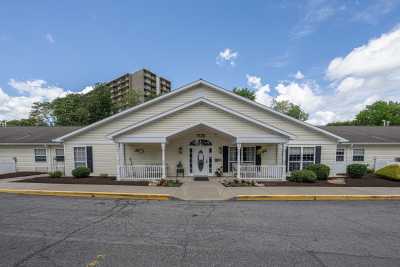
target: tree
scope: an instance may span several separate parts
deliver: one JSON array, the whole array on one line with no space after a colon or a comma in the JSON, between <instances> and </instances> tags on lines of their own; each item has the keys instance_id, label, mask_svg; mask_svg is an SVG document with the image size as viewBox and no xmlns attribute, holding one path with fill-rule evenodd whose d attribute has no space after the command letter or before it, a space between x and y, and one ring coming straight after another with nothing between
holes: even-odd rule
<instances>
[{"instance_id":1,"label":"tree","mask_svg":"<svg viewBox=\"0 0 400 267\"><path fill-rule=\"evenodd\" d=\"M292 117L300 120L305 121L309 118L309 114L302 110L302 108L298 105L296 105L288 101L278 101L274 100L272 107L273 109L277 111L285 114Z\"/></svg>"},{"instance_id":2,"label":"tree","mask_svg":"<svg viewBox=\"0 0 400 267\"><path fill-rule=\"evenodd\" d=\"M38 123L35 119L29 118L28 119L12 120L7 121L6 124L8 126L37 126L37 122Z\"/></svg>"},{"instance_id":3,"label":"tree","mask_svg":"<svg viewBox=\"0 0 400 267\"><path fill-rule=\"evenodd\" d=\"M91 92L83 96L84 102L86 103L87 115L87 119L86 124L90 124L105 118L112 114L112 105L111 94L109 89L107 85L101 83L97 83Z\"/></svg>"},{"instance_id":4,"label":"tree","mask_svg":"<svg viewBox=\"0 0 400 267\"><path fill-rule=\"evenodd\" d=\"M338 121L336 122L328 123L327 126L351 126L355 125L355 121Z\"/></svg>"},{"instance_id":5,"label":"tree","mask_svg":"<svg viewBox=\"0 0 400 267\"><path fill-rule=\"evenodd\" d=\"M32 122L36 122L35 126L49 126L53 125L54 119L52 115L51 107L51 103L46 101L44 102L34 102L32 105L30 113L30 118Z\"/></svg>"},{"instance_id":6,"label":"tree","mask_svg":"<svg viewBox=\"0 0 400 267\"><path fill-rule=\"evenodd\" d=\"M79 94L68 94L67 96L60 98L56 98L51 104L55 121L54 120L55 125L60 126L79 126L86 125L88 121L88 113L87 109L83 100L83 96Z\"/></svg>"},{"instance_id":7,"label":"tree","mask_svg":"<svg viewBox=\"0 0 400 267\"><path fill-rule=\"evenodd\" d=\"M400 125L400 102L395 102L391 101L387 102L383 101L378 101L370 105L366 106L366 108L358 113L355 117L355 119L350 121L334 122L328 124L328 126L344 126L349 125L372 126L382 126L384 120L390 122L390 125Z\"/></svg>"},{"instance_id":8,"label":"tree","mask_svg":"<svg viewBox=\"0 0 400 267\"><path fill-rule=\"evenodd\" d=\"M360 125L374 125L376 126L383 125L383 120L390 122L390 125L400 125L400 102L395 102L391 101L387 102L383 101L377 101L371 105L367 105L366 108L358 113L355 118L355 124Z\"/></svg>"},{"instance_id":9,"label":"tree","mask_svg":"<svg viewBox=\"0 0 400 267\"><path fill-rule=\"evenodd\" d=\"M255 99L255 93L254 91L247 88L237 87L236 86L233 90L234 93L241 96L249 99L254 101Z\"/></svg>"}]
</instances>

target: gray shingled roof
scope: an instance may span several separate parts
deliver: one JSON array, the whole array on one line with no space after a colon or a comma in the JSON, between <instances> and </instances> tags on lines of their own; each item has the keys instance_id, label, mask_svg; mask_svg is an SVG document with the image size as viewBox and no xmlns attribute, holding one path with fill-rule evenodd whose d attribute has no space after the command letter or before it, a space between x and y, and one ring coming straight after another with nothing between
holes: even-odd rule
<instances>
[{"instance_id":1,"label":"gray shingled roof","mask_svg":"<svg viewBox=\"0 0 400 267\"><path fill-rule=\"evenodd\" d=\"M0 143L19 143L24 144L31 143L35 144L48 143L52 143L52 140L58 137L62 136L75 130L80 127L0 127Z\"/></svg>"},{"instance_id":2,"label":"gray shingled roof","mask_svg":"<svg viewBox=\"0 0 400 267\"><path fill-rule=\"evenodd\" d=\"M392 126L388 127L378 126L325 126L321 128L346 139L350 141L350 143L400 143L400 126Z\"/></svg>"}]
</instances>

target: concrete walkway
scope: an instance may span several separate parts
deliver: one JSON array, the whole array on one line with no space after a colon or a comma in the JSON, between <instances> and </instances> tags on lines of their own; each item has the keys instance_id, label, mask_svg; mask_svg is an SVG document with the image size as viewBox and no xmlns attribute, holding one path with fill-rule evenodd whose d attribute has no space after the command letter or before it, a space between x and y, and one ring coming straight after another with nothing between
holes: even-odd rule
<instances>
[{"instance_id":1,"label":"concrete walkway","mask_svg":"<svg viewBox=\"0 0 400 267\"><path fill-rule=\"evenodd\" d=\"M202 201L213 200L226 200L231 199L239 195L400 195L400 187L283 187L225 187L216 180L208 181L194 181L191 179L185 179L184 184L180 187L133 186L115 185L96 185L74 184L58 184L36 183L17 183L13 181L30 178L28 177L22 177L20 178L0 179L0 189L11 189L18 190L25 189L42 190L65 191L79 191L102 192L158 194L168 194L176 198L184 200L198 200Z\"/></svg>"}]
</instances>

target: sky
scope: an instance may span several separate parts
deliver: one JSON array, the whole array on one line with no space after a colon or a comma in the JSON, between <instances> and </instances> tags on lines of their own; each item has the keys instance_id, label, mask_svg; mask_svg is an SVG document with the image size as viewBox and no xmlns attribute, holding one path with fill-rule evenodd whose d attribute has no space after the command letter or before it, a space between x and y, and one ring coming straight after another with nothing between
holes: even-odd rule
<instances>
[{"instance_id":1,"label":"sky","mask_svg":"<svg viewBox=\"0 0 400 267\"><path fill-rule=\"evenodd\" d=\"M85 93L91 90L93 84L110 80L128 72L146 68L171 80L174 89L201 78L230 90L236 87L248 87L256 92L256 101L270 106L273 100L287 100L299 105L310 114L308 122L321 125L334 121L351 119L367 105L381 99L400 101L400 0L356 0L254 1L225 0L177 1L74 1L12 1L4 0L0 8L0 120L18 119L28 117L32 102L48 101L73 92Z\"/></svg>"}]
</instances>

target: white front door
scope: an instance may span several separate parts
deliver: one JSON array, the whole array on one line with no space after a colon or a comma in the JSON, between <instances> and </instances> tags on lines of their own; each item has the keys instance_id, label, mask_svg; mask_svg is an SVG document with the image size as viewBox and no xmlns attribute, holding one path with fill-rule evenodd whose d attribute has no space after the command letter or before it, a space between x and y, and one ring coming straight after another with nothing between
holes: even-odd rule
<instances>
[{"instance_id":1,"label":"white front door","mask_svg":"<svg viewBox=\"0 0 400 267\"><path fill-rule=\"evenodd\" d=\"M199 146L194 146L190 147L189 160L191 167L192 175L195 176L207 176L212 174L212 146L207 146L201 145Z\"/></svg>"}]
</instances>

